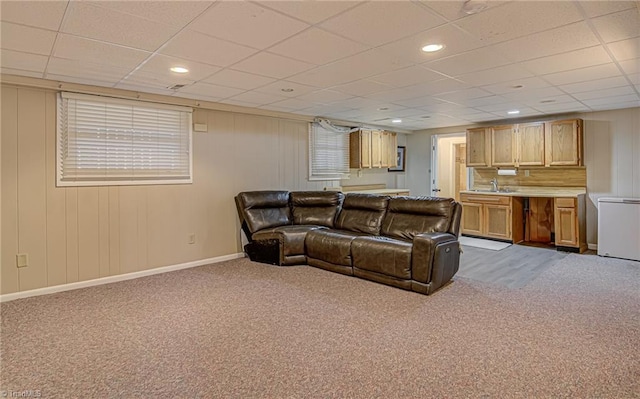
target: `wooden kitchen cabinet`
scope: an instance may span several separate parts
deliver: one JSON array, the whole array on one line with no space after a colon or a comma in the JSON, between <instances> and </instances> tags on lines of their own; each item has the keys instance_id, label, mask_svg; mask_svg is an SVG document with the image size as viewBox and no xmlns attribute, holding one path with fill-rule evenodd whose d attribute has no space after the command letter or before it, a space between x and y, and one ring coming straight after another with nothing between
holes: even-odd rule
<instances>
[{"instance_id":1,"label":"wooden kitchen cabinet","mask_svg":"<svg viewBox=\"0 0 640 399\"><path fill-rule=\"evenodd\" d=\"M491 161L490 157L491 153L491 133L489 128L475 128L466 130L466 167L487 167L491 166Z\"/></svg>"},{"instance_id":2,"label":"wooden kitchen cabinet","mask_svg":"<svg viewBox=\"0 0 640 399\"><path fill-rule=\"evenodd\" d=\"M587 246L585 237L586 231L585 221L584 194L575 198L554 198L554 216L555 246L561 247L578 252L584 252Z\"/></svg>"},{"instance_id":3,"label":"wooden kitchen cabinet","mask_svg":"<svg viewBox=\"0 0 640 399\"><path fill-rule=\"evenodd\" d=\"M491 127L491 166L516 166L516 133L517 125L505 125L503 126L499 126Z\"/></svg>"},{"instance_id":4,"label":"wooden kitchen cabinet","mask_svg":"<svg viewBox=\"0 0 640 399\"><path fill-rule=\"evenodd\" d=\"M460 200L463 207L461 230L462 234L519 242L523 241L522 206L522 198L496 195L481 195L461 193Z\"/></svg>"},{"instance_id":5,"label":"wooden kitchen cabinet","mask_svg":"<svg viewBox=\"0 0 640 399\"><path fill-rule=\"evenodd\" d=\"M548 127L545 134L545 166L578 166L582 165L583 129L582 119L572 119L570 120L561 120L548 122Z\"/></svg>"},{"instance_id":6,"label":"wooden kitchen cabinet","mask_svg":"<svg viewBox=\"0 0 640 399\"><path fill-rule=\"evenodd\" d=\"M517 129L517 145L516 166L545 166L545 124L540 122L541 123L536 123L518 124Z\"/></svg>"},{"instance_id":7,"label":"wooden kitchen cabinet","mask_svg":"<svg viewBox=\"0 0 640 399\"><path fill-rule=\"evenodd\" d=\"M393 132L376 130L361 129L361 131L350 133L350 168L362 169L363 168L385 168L397 166L397 134Z\"/></svg>"}]
</instances>

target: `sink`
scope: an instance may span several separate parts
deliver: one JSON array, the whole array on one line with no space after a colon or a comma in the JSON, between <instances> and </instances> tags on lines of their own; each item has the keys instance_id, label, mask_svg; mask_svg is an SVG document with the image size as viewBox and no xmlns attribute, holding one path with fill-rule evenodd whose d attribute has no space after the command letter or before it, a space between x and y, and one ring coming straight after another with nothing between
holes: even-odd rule
<instances>
[{"instance_id":1,"label":"sink","mask_svg":"<svg viewBox=\"0 0 640 399\"><path fill-rule=\"evenodd\" d=\"M504 188L506 189L500 189L497 191L492 190L488 189L476 189L468 190L472 192L489 193L512 193L517 191L508 188Z\"/></svg>"}]
</instances>

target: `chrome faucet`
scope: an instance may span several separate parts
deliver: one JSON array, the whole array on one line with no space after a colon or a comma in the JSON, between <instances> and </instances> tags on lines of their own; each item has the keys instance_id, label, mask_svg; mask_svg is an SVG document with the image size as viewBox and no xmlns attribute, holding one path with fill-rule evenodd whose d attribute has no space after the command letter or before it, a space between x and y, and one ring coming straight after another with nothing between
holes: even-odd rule
<instances>
[{"instance_id":1,"label":"chrome faucet","mask_svg":"<svg viewBox=\"0 0 640 399\"><path fill-rule=\"evenodd\" d=\"M496 178L493 178L490 182L492 187L491 190L491 191L496 192L498 191L498 182Z\"/></svg>"}]
</instances>

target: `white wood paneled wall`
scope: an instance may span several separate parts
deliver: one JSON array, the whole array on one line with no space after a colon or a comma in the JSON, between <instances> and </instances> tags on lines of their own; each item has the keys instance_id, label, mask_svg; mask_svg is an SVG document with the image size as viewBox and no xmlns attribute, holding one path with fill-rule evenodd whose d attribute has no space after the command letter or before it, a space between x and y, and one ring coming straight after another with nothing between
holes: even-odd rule
<instances>
[{"instance_id":1,"label":"white wood paneled wall","mask_svg":"<svg viewBox=\"0 0 640 399\"><path fill-rule=\"evenodd\" d=\"M127 273L241 252L239 224L233 198L239 191L264 189L321 190L328 182L308 182L308 126L306 122L252 115L199 109L194 112L194 122L207 124L208 132L193 132L194 183L190 185L172 185L59 188L55 186L56 92L47 90L2 86L1 185L1 245L0 293L4 294ZM29 267L17 269L16 253L28 253ZM196 234L196 244L188 244L189 234Z\"/></svg>"}]
</instances>

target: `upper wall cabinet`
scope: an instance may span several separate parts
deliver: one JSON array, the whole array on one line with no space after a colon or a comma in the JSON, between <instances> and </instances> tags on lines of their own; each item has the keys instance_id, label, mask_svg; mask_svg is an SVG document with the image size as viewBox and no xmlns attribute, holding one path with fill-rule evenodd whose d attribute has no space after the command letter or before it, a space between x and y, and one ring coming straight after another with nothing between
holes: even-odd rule
<instances>
[{"instance_id":1,"label":"upper wall cabinet","mask_svg":"<svg viewBox=\"0 0 640 399\"><path fill-rule=\"evenodd\" d=\"M538 122L467 129L467 167L490 167L557 166L582 165L582 121L577 119L546 122Z\"/></svg>"},{"instance_id":2,"label":"upper wall cabinet","mask_svg":"<svg viewBox=\"0 0 640 399\"><path fill-rule=\"evenodd\" d=\"M548 122L548 126L546 134L545 146L546 158L545 166L563 166L582 165L582 143L583 131L582 120L578 119L562 120Z\"/></svg>"},{"instance_id":3,"label":"upper wall cabinet","mask_svg":"<svg viewBox=\"0 0 640 399\"><path fill-rule=\"evenodd\" d=\"M490 157L491 151L491 133L489 128L474 128L472 129L468 129L466 133L466 166L471 167L486 167L491 166L491 161Z\"/></svg>"},{"instance_id":4,"label":"upper wall cabinet","mask_svg":"<svg viewBox=\"0 0 640 399\"><path fill-rule=\"evenodd\" d=\"M376 130L361 129L361 131L350 133L350 168L355 168L359 169L366 168L385 168L397 166L397 134L393 132Z\"/></svg>"}]
</instances>

